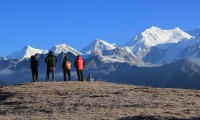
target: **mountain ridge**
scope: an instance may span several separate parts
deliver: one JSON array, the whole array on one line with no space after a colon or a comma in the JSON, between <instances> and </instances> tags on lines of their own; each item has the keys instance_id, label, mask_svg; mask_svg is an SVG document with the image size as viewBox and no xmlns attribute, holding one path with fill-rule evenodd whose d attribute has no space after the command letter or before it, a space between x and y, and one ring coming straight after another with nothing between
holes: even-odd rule
<instances>
[{"instance_id":1,"label":"mountain ridge","mask_svg":"<svg viewBox=\"0 0 200 120\"><path fill-rule=\"evenodd\" d=\"M10 59L20 59L21 60L30 58L31 56L37 54L37 53L40 54L45 54L49 51L45 50L39 49L34 48L29 45L27 45L23 47L22 50L18 51L12 53L5 58Z\"/></svg>"},{"instance_id":2,"label":"mountain ridge","mask_svg":"<svg viewBox=\"0 0 200 120\"><path fill-rule=\"evenodd\" d=\"M52 47L48 50L52 50L56 54L71 52L75 55L81 54L85 58L91 56L97 56L95 55L101 56L104 62L125 62L139 66L154 66L161 65L179 60L186 58L195 57L199 57L200 51L198 48L200 48L200 42L199 44L200 36L200 29L196 29L193 31L187 33L177 27L173 29L167 30L163 30L157 27L152 26L139 34L133 39L126 43L125 46L117 46L119 45L109 43L103 40L97 38L91 42L92 43L84 48L80 52L71 47L66 44L59 44ZM38 52L33 50L28 50L24 49L20 52L15 52L6 58L16 58L21 59L28 58ZM45 50L37 49L40 50L38 54L45 53L45 54L49 51ZM33 48L30 45L26 48ZM46 52L40 52L44 50Z\"/></svg>"},{"instance_id":3,"label":"mountain ridge","mask_svg":"<svg viewBox=\"0 0 200 120\"><path fill-rule=\"evenodd\" d=\"M117 45L115 44L111 44L103 40L96 38L95 40L91 42L91 44L82 49L81 52L86 55L88 55L92 53L92 51L106 50L110 50L115 49Z\"/></svg>"},{"instance_id":4,"label":"mountain ridge","mask_svg":"<svg viewBox=\"0 0 200 120\"><path fill-rule=\"evenodd\" d=\"M81 54L79 55L83 54L73 48L66 44L58 44L56 45L49 49L51 50L48 51L52 51L56 54L59 54L63 52L64 53L70 52L74 54L74 55L78 55Z\"/></svg>"}]
</instances>

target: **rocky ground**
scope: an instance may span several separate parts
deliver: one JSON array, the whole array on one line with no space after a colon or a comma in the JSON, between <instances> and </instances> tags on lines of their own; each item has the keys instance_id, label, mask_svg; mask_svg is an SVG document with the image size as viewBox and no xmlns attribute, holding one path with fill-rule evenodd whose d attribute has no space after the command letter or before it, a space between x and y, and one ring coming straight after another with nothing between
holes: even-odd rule
<instances>
[{"instance_id":1,"label":"rocky ground","mask_svg":"<svg viewBox=\"0 0 200 120\"><path fill-rule=\"evenodd\" d=\"M65 119L74 120L108 120L112 119L125 120L139 120L137 119L146 120L162 120L168 119L172 120L183 119L192 119L200 120L200 91L196 90L167 89L162 89L146 87L142 87L101 82L56 82L55 83L51 82L45 83L40 82L38 83L27 83L20 85L15 86L11 86L0 88L0 119L3 120L50 120L67 120Z\"/></svg>"}]
</instances>

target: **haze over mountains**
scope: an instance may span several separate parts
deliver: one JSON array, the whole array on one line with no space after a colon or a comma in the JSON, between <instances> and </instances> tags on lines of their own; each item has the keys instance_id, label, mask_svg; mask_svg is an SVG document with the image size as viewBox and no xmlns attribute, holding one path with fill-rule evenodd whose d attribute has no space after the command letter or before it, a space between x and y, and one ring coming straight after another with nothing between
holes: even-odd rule
<instances>
[{"instance_id":1,"label":"haze over mountains","mask_svg":"<svg viewBox=\"0 0 200 120\"><path fill-rule=\"evenodd\" d=\"M40 75L42 80L44 77L46 67L44 63L45 57L50 49L58 56L60 62L62 61L63 53L67 53L68 57L74 62L76 55L81 54L85 58L86 64L85 77L91 72L96 80L100 80L119 83L135 84L140 85L148 85L156 87L171 87L190 88L199 89L199 87L195 84L200 83L200 68L199 64L200 48L199 39L200 41L200 30L199 28L193 31L185 32L178 27L170 30L163 30L159 28L155 27L151 27L138 34L131 40L126 42L124 46L120 46L113 43L109 43L103 40L95 39L91 44L87 46L82 50L80 52L65 44L56 45L48 50L43 50L34 48L30 46L26 46L20 51L15 52L9 55L5 58L0 58L0 67L2 84L8 84L4 81L10 81L6 79L17 79L16 74L17 72L21 71L22 77L20 81L27 81L31 78L26 75L30 74L28 58L32 55L39 53L40 57L39 59L41 64L39 70L42 75ZM57 68L58 75L58 79L62 80L61 72L62 72L60 63L58 63ZM13 73L10 77L6 77L3 73ZM74 72L74 79L76 79L75 70ZM12 78L12 75L16 77Z\"/></svg>"}]
</instances>

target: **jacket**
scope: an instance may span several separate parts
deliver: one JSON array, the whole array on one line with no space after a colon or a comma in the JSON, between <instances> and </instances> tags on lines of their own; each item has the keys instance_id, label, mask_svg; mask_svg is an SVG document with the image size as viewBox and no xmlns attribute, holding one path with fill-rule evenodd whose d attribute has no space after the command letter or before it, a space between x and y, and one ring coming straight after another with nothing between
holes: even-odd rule
<instances>
[{"instance_id":1,"label":"jacket","mask_svg":"<svg viewBox=\"0 0 200 120\"><path fill-rule=\"evenodd\" d=\"M76 59L74 64L77 70L83 70L85 65L84 61L80 55L78 55L77 58L78 59Z\"/></svg>"},{"instance_id":2,"label":"jacket","mask_svg":"<svg viewBox=\"0 0 200 120\"><path fill-rule=\"evenodd\" d=\"M30 62L30 66L32 70L34 70L38 69L39 63L38 59L37 61L35 57L36 56L31 56Z\"/></svg>"},{"instance_id":3,"label":"jacket","mask_svg":"<svg viewBox=\"0 0 200 120\"><path fill-rule=\"evenodd\" d=\"M57 60L56 56L52 53L51 53L46 57L45 62L47 64L47 68L56 67Z\"/></svg>"}]
</instances>

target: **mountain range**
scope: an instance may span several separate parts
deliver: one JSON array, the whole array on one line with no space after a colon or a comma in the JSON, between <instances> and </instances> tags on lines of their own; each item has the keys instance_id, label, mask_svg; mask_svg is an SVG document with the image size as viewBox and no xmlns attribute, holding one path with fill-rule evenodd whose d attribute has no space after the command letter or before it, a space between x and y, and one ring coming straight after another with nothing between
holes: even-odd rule
<instances>
[{"instance_id":1,"label":"mountain range","mask_svg":"<svg viewBox=\"0 0 200 120\"><path fill-rule=\"evenodd\" d=\"M41 79L45 78L45 67L44 61L45 57L50 50L54 52L57 56L61 62L64 54L68 54L67 55L73 62L78 54L82 55L86 63L85 73L85 77L87 77L87 74L92 73L94 78L97 80L131 84L144 85L149 85L155 87L169 87L190 88L199 89L200 87L196 86L196 83L200 83L199 79L200 75L199 73L200 69L199 65L200 65L199 59L200 53L200 46L199 42L200 38L200 30L199 28L189 32L185 32L178 27L170 30L163 30L159 28L153 26L136 35L133 39L129 41L122 46L104 41L105 40L96 39L89 45L80 51L74 49L66 44L60 44L54 46L48 50L37 49L30 46L26 46L20 51L14 52L9 55L5 58L1 57L0 60L0 71L1 76L0 78L2 85L7 84L15 83L19 83L18 80L4 80L7 79L13 79L13 75L15 79L17 79L17 75L21 74L24 78L19 78L20 82L30 80L29 58L36 53L41 54L39 59L40 63ZM62 70L58 62L57 69L59 79L62 79ZM75 70L74 68L73 74L75 80L76 79Z\"/></svg>"}]
</instances>

